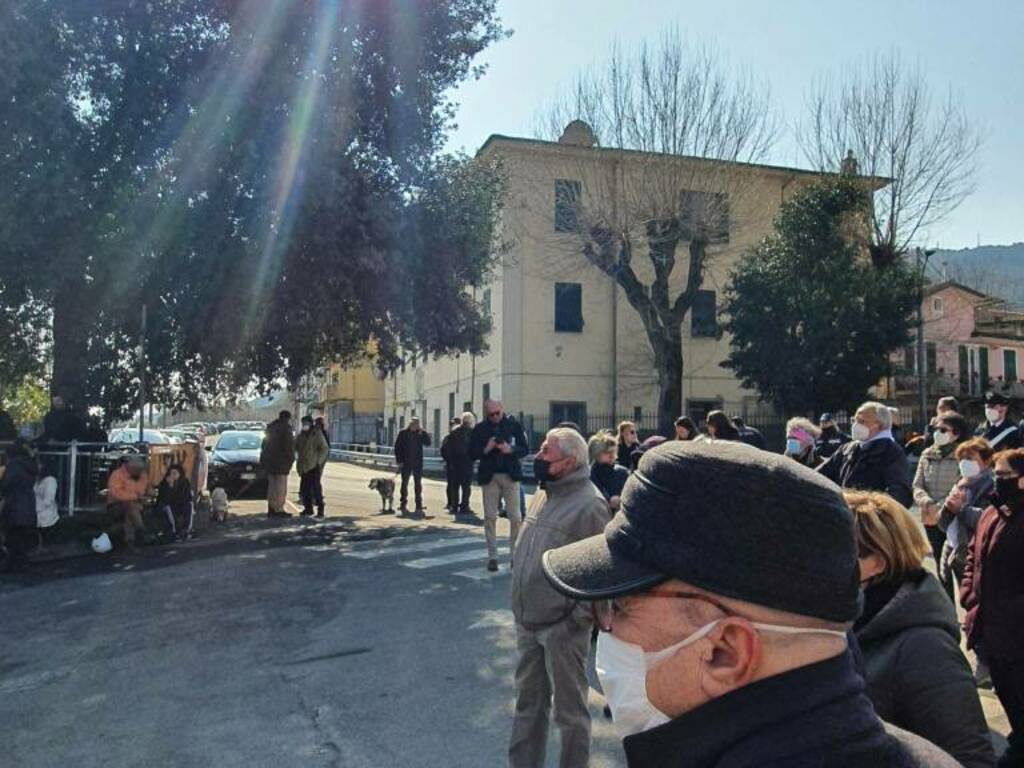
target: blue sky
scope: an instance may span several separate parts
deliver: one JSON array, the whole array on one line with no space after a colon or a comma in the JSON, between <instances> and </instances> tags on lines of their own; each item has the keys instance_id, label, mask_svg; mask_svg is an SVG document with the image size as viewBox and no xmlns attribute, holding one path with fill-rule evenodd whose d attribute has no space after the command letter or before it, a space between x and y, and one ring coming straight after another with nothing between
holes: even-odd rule
<instances>
[{"instance_id":1,"label":"blue sky","mask_svg":"<svg viewBox=\"0 0 1024 768\"><path fill-rule=\"evenodd\" d=\"M986 136L976 192L942 224L929 231L925 244L953 248L1024 241L1024 0L979 0L969 3L946 0L776 0L717 0L710 2L680 0L499 0L499 13L515 35L486 51L483 58L491 68L482 80L465 84L455 96L461 105L450 147L474 152L491 133L531 136L535 114L584 66L603 60L610 43L616 39L628 47L644 38L654 41L675 24L692 41L713 43L730 62L747 65L770 80L774 100L788 126L802 115L807 88L815 74L847 64L875 51L896 49L907 62L919 63L939 96L951 87ZM805 165L789 134L783 136L770 160L783 164Z\"/></svg>"}]
</instances>

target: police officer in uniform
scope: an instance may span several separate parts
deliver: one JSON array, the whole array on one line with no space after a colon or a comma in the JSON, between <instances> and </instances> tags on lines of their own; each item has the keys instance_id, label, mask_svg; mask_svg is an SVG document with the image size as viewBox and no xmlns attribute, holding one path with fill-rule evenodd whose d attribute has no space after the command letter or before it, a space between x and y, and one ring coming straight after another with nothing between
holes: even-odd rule
<instances>
[{"instance_id":1,"label":"police officer in uniform","mask_svg":"<svg viewBox=\"0 0 1024 768\"><path fill-rule=\"evenodd\" d=\"M997 452L1009 449L1021 448L1024 443L1020 430L1008 417L1009 399L1000 393L991 391L985 394L985 414L986 420L976 429L976 435L985 438Z\"/></svg>"}]
</instances>

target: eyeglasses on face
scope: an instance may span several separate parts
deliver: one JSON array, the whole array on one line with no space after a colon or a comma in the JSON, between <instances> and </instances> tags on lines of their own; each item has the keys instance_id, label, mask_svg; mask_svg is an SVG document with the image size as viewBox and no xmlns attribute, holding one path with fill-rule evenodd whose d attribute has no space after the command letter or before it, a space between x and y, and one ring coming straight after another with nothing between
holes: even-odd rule
<instances>
[{"instance_id":1,"label":"eyeglasses on face","mask_svg":"<svg viewBox=\"0 0 1024 768\"><path fill-rule=\"evenodd\" d=\"M736 615L732 611L715 599L700 593L677 590L662 590L654 589L640 594L613 599L593 601L590 605L595 626L601 631L611 633L615 615L620 614L624 611L623 603L637 598L646 597L669 599L680 599L697 600L708 603L728 615Z\"/></svg>"}]
</instances>

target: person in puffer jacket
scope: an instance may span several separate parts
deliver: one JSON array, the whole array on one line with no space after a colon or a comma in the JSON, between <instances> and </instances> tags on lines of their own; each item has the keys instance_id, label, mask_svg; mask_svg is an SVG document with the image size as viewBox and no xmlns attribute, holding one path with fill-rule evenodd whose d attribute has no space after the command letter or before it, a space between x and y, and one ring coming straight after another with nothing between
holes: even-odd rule
<instances>
[{"instance_id":1,"label":"person in puffer jacket","mask_svg":"<svg viewBox=\"0 0 1024 768\"><path fill-rule=\"evenodd\" d=\"M959 626L955 610L935 577L924 570L923 562L931 547L905 508L883 493L847 491L845 497L855 517L860 576L865 598L864 608L853 629L863 654L866 690L879 717L889 723L916 734L939 746L968 768L983 768L995 765L995 757L971 669L959 646Z\"/></svg>"}]
</instances>

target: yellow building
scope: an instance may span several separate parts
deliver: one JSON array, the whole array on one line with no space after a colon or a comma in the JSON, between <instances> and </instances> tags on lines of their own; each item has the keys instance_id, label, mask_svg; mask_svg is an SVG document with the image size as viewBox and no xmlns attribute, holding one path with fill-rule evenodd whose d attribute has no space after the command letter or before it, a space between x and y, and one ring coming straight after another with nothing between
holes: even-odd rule
<instances>
[{"instance_id":1,"label":"yellow building","mask_svg":"<svg viewBox=\"0 0 1024 768\"><path fill-rule=\"evenodd\" d=\"M329 364L320 376L319 397L318 405L326 420L332 444L339 443L366 443L381 440L385 401L384 384L373 362L368 361L357 367L343 368L337 364Z\"/></svg>"},{"instance_id":2,"label":"yellow building","mask_svg":"<svg viewBox=\"0 0 1024 768\"><path fill-rule=\"evenodd\" d=\"M755 393L744 389L732 373L720 366L729 353L729 338L721 332L718 315L729 273L739 256L769 233L780 203L821 176L805 170L595 147L587 125L574 120L558 142L491 135L477 154L480 159L500 159L508 178L508 192L500 223L500 239L509 245L490 285L476 294L491 312L493 326L486 354L438 360L410 359L385 382L385 414L391 435L416 414L437 442L453 416L466 409L479 413L484 398L500 398L510 413L521 415L534 436L561 420L575 421L589 432L631 417L651 429L657 412L658 383L653 354L639 314L629 303L621 286L584 256L578 227L565 226L565 220L597 211L609 227L634 227L632 265L642 283L650 285L654 274L643 226L647 212L631 213L651 204L660 187L678 211L680 194L690 199L720 201L714 241L708 247L702 287L682 325L684 367L683 412L700 420L710 409L723 407L745 417L764 408ZM669 282L669 295L677 296L686 284L689 248L681 241Z\"/></svg>"}]
</instances>

